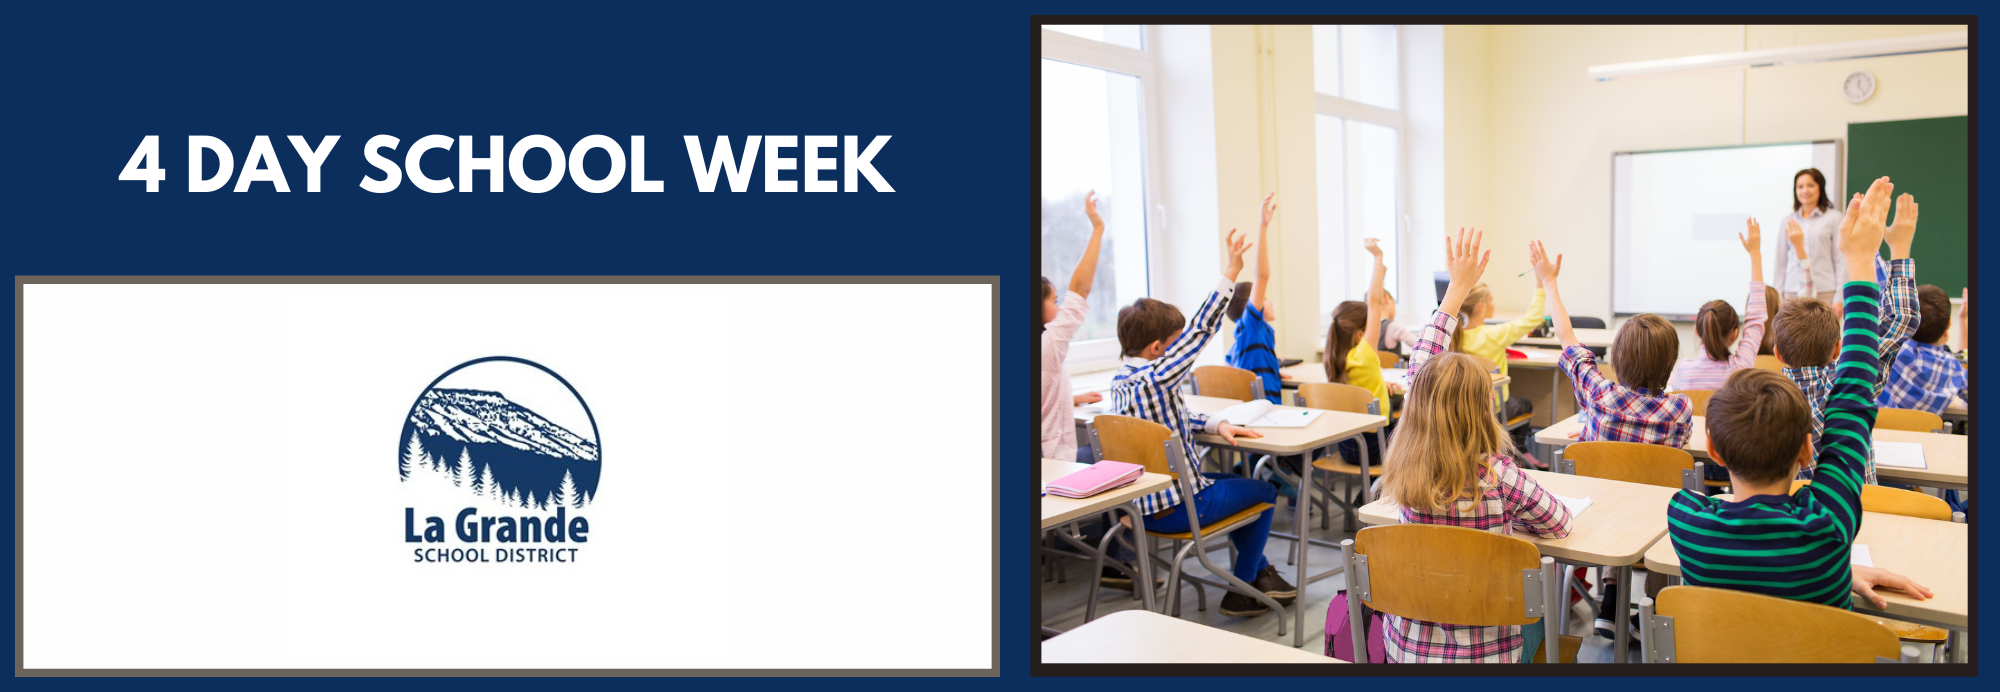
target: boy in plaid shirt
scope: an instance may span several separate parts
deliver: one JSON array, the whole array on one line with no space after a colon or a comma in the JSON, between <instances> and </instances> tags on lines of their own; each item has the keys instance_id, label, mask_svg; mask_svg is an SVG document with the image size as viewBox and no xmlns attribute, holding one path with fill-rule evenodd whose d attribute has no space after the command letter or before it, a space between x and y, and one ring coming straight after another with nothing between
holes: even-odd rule
<instances>
[{"instance_id":1,"label":"boy in plaid shirt","mask_svg":"<svg viewBox=\"0 0 2000 692\"><path fill-rule=\"evenodd\" d=\"M1888 373L1886 384L1878 398L1879 406L1919 410L1942 414L1955 398L1964 399L1967 393L1968 383L1964 366L1946 346L1950 323L1950 303L1944 291L1935 285L1924 285L1917 288L1920 321L1913 338L1899 353ZM1959 350L1963 350L1965 336L1962 329Z\"/></svg>"}]
</instances>

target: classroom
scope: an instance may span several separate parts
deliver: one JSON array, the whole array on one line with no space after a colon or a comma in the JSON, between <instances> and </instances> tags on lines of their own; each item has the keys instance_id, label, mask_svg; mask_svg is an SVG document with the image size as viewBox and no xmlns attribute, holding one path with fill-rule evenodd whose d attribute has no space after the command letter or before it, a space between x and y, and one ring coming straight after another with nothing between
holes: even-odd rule
<instances>
[{"instance_id":1,"label":"classroom","mask_svg":"<svg viewBox=\"0 0 2000 692\"><path fill-rule=\"evenodd\" d=\"M1360 25L1275 17L1228 24L1091 25L1037 17L1034 174L1040 197L1036 296L1041 530L1035 544L1036 666L1099 663L1890 663L1963 666L1970 660L1971 472L1968 319L1971 289L1970 19L1938 24L1728 24L1701 17L1679 24Z\"/></svg>"}]
</instances>

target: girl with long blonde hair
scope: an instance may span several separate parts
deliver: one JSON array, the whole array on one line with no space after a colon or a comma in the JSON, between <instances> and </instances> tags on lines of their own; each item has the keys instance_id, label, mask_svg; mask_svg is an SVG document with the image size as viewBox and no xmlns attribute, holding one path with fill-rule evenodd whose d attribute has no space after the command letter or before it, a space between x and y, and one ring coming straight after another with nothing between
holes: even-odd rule
<instances>
[{"instance_id":1,"label":"girl with long blonde hair","mask_svg":"<svg viewBox=\"0 0 2000 692\"><path fill-rule=\"evenodd\" d=\"M1518 527L1535 536L1558 538L1568 535L1572 517L1566 506L1515 465L1516 448L1496 417L1488 370L1473 355L1445 351L1467 295L1484 271L1490 252L1480 253L1481 234L1475 230L1469 238L1462 228L1456 240L1446 239L1451 283L1430 323L1423 327L1410 357L1409 388L1399 429L1387 452L1381 486L1383 494L1400 504L1402 522L1450 525L1509 535ZM1518 626L1466 626L1402 618L1384 613L1385 653L1393 662L1517 662L1528 652Z\"/></svg>"}]
</instances>

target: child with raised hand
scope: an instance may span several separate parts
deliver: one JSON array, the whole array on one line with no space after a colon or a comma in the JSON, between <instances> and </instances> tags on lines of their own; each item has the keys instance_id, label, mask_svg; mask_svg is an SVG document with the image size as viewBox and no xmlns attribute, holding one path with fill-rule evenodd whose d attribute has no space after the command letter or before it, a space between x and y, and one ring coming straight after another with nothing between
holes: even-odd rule
<instances>
[{"instance_id":1,"label":"child with raised hand","mask_svg":"<svg viewBox=\"0 0 2000 692\"><path fill-rule=\"evenodd\" d=\"M1693 405L1686 395L1665 391L1679 349L1677 332L1666 320L1655 314L1642 314L1628 319L1618 331L1609 350L1621 381L1614 382L1599 372L1594 354L1575 337L1557 285L1561 256L1551 264L1540 241L1530 243L1531 260L1542 279L1558 337L1564 348L1559 365L1573 381L1578 415L1583 425L1578 439L1582 441L1619 441L1662 445L1677 448L1684 447L1692 431ZM1617 582L1610 569L1605 570L1595 632L1606 639L1615 639L1614 626Z\"/></svg>"},{"instance_id":2,"label":"child with raised hand","mask_svg":"<svg viewBox=\"0 0 2000 692\"><path fill-rule=\"evenodd\" d=\"M1735 500L1727 501L1683 489L1669 504L1669 532L1687 584L1741 590L1851 609L1850 592L1881 607L1886 603L1873 589L1887 586L1926 599L1929 589L1882 569L1850 567L1849 554L1861 524L1860 496L1876 410L1871 389L1880 365L1877 283L1866 278L1879 245L1891 186L1885 177L1871 185L1864 202L1851 205L1836 239L1849 276L1861 277L1842 286L1843 325L1825 417L1825 433L1815 444L1806 397L1780 374L1758 369L1734 371L1710 399L1707 411L1707 449L1714 463L1727 469ZM1815 481L1793 494L1789 485L1798 471L1813 465L1817 458Z\"/></svg>"},{"instance_id":3,"label":"child with raised hand","mask_svg":"<svg viewBox=\"0 0 2000 692\"><path fill-rule=\"evenodd\" d=\"M1037 285L1037 300L1042 306L1042 330L1040 336L1042 412L1041 421L1041 457L1067 461L1078 458L1073 408L1078 405L1100 401L1101 396L1093 392L1075 398L1071 394L1071 382L1064 366L1070 342L1083 322L1087 308L1087 297L1092 286L1105 224L1095 205L1094 189L1086 195L1085 210L1092 226L1091 236L1077 267L1070 276L1067 295L1059 305L1053 283L1043 276Z\"/></svg>"},{"instance_id":4,"label":"child with raised hand","mask_svg":"<svg viewBox=\"0 0 2000 692\"><path fill-rule=\"evenodd\" d=\"M1376 398L1380 415L1390 415L1389 393L1374 346L1379 338L1382 319L1388 307L1383 287L1386 270L1377 238L1364 239L1364 247L1373 256L1373 267L1366 301L1343 301L1334 308L1325 348L1323 365L1329 382L1348 384L1370 390Z\"/></svg>"},{"instance_id":5,"label":"child with raised hand","mask_svg":"<svg viewBox=\"0 0 2000 692\"><path fill-rule=\"evenodd\" d=\"M1227 316L1235 325L1234 340L1224 359L1230 366L1250 371L1260 379L1264 398L1275 404L1281 404L1282 387L1279 360L1275 353L1275 335L1268 322L1270 307L1265 295L1272 275L1267 242L1267 230L1276 212L1275 193L1271 193L1263 200L1257 240L1258 258L1254 284L1238 283L1228 305Z\"/></svg>"},{"instance_id":6,"label":"child with raised hand","mask_svg":"<svg viewBox=\"0 0 2000 692\"><path fill-rule=\"evenodd\" d=\"M1249 246L1248 238L1238 238L1233 229L1227 234L1227 264L1220 284L1197 308L1191 329L1178 309L1164 302L1145 297L1120 310L1117 328L1124 364L1113 380L1112 397L1115 412L1165 425L1178 435L1187 464L1198 469L1201 454L1193 439L1197 433L1216 434L1233 444L1236 437L1262 437L1261 433L1187 410L1180 391L1200 352L1219 326L1223 309L1233 293ZM1137 500L1149 529L1169 534L1189 531L1188 510L1206 526L1256 504L1274 502L1277 490L1272 484L1231 473L1203 473L1194 478L1195 498L1183 498L1177 483ZM1266 561L1264 550L1274 512L1268 508L1251 523L1228 534L1237 551L1231 575L1282 604L1295 600L1298 592ZM1219 611L1230 618L1268 613L1268 607L1248 595L1231 591L1222 598Z\"/></svg>"},{"instance_id":7,"label":"child with raised hand","mask_svg":"<svg viewBox=\"0 0 2000 692\"><path fill-rule=\"evenodd\" d=\"M1451 284L1430 322L1421 328L1409 361L1410 386L1400 427L1387 452L1382 492L1400 504L1403 522L1458 526L1509 536L1517 529L1550 539L1568 536L1572 517L1565 505L1518 468L1512 459L1518 452L1494 415L1489 371L1470 354L1445 351L1467 293L1483 273L1490 252L1480 251L1481 233L1460 231L1456 239L1446 238ZM1409 619L1384 614L1385 654L1391 662L1517 662L1530 653L1517 626L1466 626Z\"/></svg>"},{"instance_id":8,"label":"child with raised hand","mask_svg":"<svg viewBox=\"0 0 2000 692\"><path fill-rule=\"evenodd\" d=\"M1503 377L1509 372L1506 348L1544 324L1545 292L1541 279L1537 276L1535 293L1526 313L1511 322L1489 325L1484 323L1495 313L1496 305L1490 287L1482 282L1472 287L1461 310L1459 328L1454 334L1452 349L1479 356L1494 364ZM1500 419L1509 420L1534 411L1533 403L1525 398L1511 396L1511 385L1502 385L1500 395L1501 408ZM1527 456L1524 460L1539 469L1547 467ZM1516 445L1524 440L1516 438Z\"/></svg>"},{"instance_id":9,"label":"child with raised hand","mask_svg":"<svg viewBox=\"0 0 2000 692\"><path fill-rule=\"evenodd\" d=\"M1775 325L1773 342L1777 357L1785 367L1783 373L1803 393L1810 408L1813 436L1822 434L1827 398L1834 385L1836 350L1841 347L1841 319L1835 307L1817 299L1799 298L1789 300L1780 308ZM1902 346L1915 331L1919 320L1917 292L1914 282L1914 260L1909 257L1918 218L1918 207L1911 195L1905 194L1897 198L1895 223L1880 236L1890 246L1891 258L1885 268L1879 258L1872 255L1862 268L1872 265L1878 282L1886 279L1885 301L1877 308L1880 340L1876 344L1880 361L1894 363ZM1865 199L1859 192L1850 200L1848 217L1843 217L1840 232L1844 234L1857 223L1852 214L1861 209ZM1870 375L1869 400L1878 399L1886 382L1886 373L1879 371ZM1864 481L1874 485L1877 476L1871 458L1863 468ZM1889 205L1886 197L1879 205L1885 216ZM1863 281L1871 273L1853 275Z\"/></svg>"},{"instance_id":10,"label":"child with raised hand","mask_svg":"<svg viewBox=\"0 0 2000 692\"><path fill-rule=\"evenodd\" d=\"M1694 328L1704 351L1702 355L1681 360L1674 370L1668 385L1668 390L1714 390L1734 371L1754 366L1758 349L1763 339L1768 314L1764 303L1766 296L1761 259L1761 234L1758 222L1752 217L1746 221L1747 233L1738 235L1750 259L1751 277L1744 315L1742 320L1726 300L1713 300L1703 305L1695 318Z\"/></svg>"}]
</instances>

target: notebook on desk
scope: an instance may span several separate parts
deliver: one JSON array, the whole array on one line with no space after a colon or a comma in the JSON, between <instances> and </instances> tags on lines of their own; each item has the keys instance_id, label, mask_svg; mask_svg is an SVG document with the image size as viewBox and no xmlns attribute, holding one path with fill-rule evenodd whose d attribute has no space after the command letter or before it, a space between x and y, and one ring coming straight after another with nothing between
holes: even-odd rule
<instances>
[{"instance_id":1,"label":"notebook on desk","mask_svg":"<svg viewBox=\"0 0 2000 692\"><path fill-rule=\"evenodd\" d=\"M1211 415L1232 424L1249 427L1299 428L1308 426L1326 411L1307 409L1283 409L1262 398L1231 406Z\"/></svg>"},{"instance_id":2,"label":"notebook on desk","mask_svg":"<svg viewBox=\"0 0 2000 692\"><path fill-rule=\"evenodd\" d=\"M1132 484L1143 475L1144 468L1136 464L1108 460L1096 462L1085 469L1045 483L1045 493L1053 495L1072 498L1086 498L1113 489Z\"/></svg>"}]
</instances>

